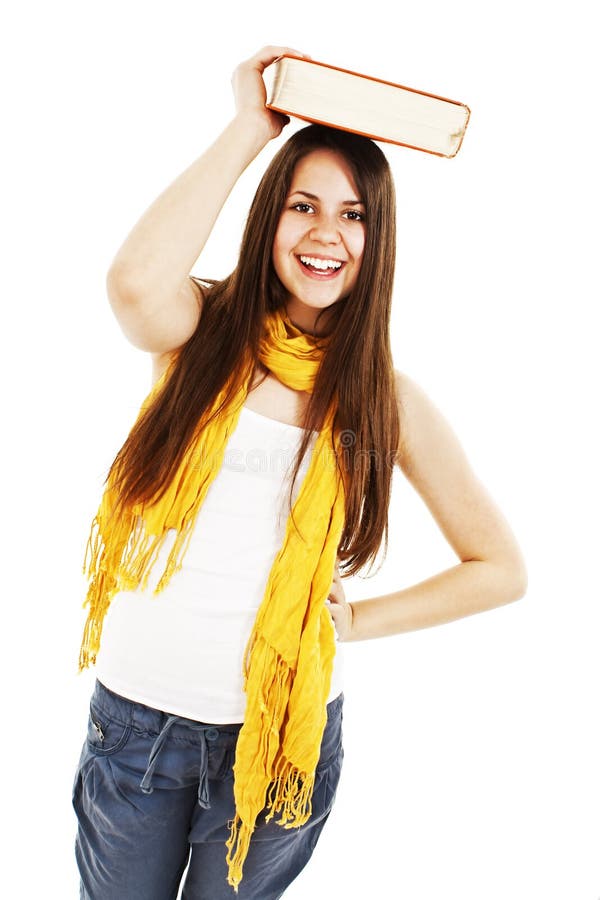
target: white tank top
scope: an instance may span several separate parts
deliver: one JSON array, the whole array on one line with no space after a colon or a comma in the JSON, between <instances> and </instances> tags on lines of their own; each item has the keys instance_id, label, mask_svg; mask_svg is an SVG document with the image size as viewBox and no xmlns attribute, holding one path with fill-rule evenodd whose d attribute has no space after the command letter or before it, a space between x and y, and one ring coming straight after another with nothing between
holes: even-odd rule
<instances>
[{"instance_id":1,"label":"white tank top","mask_svg":"<svg viewBox=\"0 0 600 900\"><path fill-rule=\"evenodd\" d=\"M158 595L152 595L177 533L170 530L153 566L145 591L121 591L114 596L105 618L96 665L96 676L106 687L127 698L173 714L215 724L244 722L245 699L242 671L243 654L263 596L273 561L283 542L289 509L287 502L292 465L303 431L244 407L226 446L222 467L213 480L197 516L194 529L180 569ZM343 658L338 640L328 703L342 692ZM295 484L292 503L296 498L310 461L316 437L314 433Z\"/></svg>"}]
</instances>

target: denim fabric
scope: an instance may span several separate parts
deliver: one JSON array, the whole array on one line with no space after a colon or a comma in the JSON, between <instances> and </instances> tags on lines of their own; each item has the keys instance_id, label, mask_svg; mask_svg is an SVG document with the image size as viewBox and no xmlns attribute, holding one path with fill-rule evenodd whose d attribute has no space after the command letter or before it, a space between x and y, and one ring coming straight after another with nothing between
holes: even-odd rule
<instances>
[{"instance_id":1,"label":"denim fabric","mask_svg":"<svg viewBox=\"0 0 600 900\"><path fill-rule=\"evenodd\" d=\"M342 742L343 693L329 703L313 793L311 818L300 828L287 830L277 824L279 814L266 823L266 809L259 814L237 894L227 882L226 841L230 834L226 823L234 817L233 767L237 737L242 724L211 724L171 715L117 695L97 681L90 703L88 727L73 785L73 804L78 820L75 853L81 877L81 900L176 900L186 866L181 900L277 900L308 862L333 805L344 757Z\"/></svg>"}]
</instances>

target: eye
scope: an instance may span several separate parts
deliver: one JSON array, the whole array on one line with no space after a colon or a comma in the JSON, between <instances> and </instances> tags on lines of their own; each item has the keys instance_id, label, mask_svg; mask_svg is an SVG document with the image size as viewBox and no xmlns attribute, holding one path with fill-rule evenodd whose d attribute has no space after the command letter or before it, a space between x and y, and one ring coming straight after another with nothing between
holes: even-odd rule
<instances>
[{"instance_id":1,"label":"eye","mask_svg":"<svg viewBox=\"0 0 600 900\"><path fill-rule=\"evenodd\" d=\"M347 211L343 214L350 217L351 221L365 221L365 215L357 210L352 209Z\"/></svg>"},{"instance_id":2,"label":"eye","mask_svg":"<svg viewBox=\"0 0 600 900\"><path fill-rule=\"evenodd\" d=\"M292 205L290 209L296 210L300 212L304 212L314 209L311 205L305 202L300 201Z\"/></svg>"}]
</instances>

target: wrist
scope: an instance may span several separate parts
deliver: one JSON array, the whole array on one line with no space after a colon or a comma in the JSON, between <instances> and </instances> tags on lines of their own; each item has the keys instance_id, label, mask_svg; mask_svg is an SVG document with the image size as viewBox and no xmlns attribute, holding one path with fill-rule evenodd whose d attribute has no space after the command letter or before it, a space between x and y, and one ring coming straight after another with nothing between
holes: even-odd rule
<instances>
[{"instance_id":1,"label":"wrist","mask_svg":"<svg viewBox=\"0 0 600 900\"><path fill-rule=\"evenodd\" d=\"M345 605L347 615L343 635L338 639L343 642L352 641L352 634L354 622L354 612L352 604L347 602Z\"/></svg>"},{"instance_id":2,"label":"wrist","mask_svg":"<svg viewBox=\"0 0 600 900\"><path fill-rule=\"evenodd\" d=\"M272 124L268 117L266 108L255 108L247 107L237 111L232 123L240 133L246 138L251 141L258 151L268 144L271 139L275 136Z\"/></svg>"}]
</instances>

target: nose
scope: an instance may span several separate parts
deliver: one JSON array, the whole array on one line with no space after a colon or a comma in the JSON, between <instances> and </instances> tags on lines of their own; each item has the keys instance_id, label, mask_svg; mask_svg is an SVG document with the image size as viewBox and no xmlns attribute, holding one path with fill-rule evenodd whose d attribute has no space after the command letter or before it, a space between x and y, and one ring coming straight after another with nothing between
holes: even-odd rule
<instances>
[{"instance_id":1,"label":"nose","mask_svg":"<svg viewBox=\"0 0 600 900\"><path fill-rule=\"evenodd\" d=\"M314 218L308 237L318 242L325 243L339 243L340 239L340 232L336 216L322 215Z\"/></svg>"}]
</instances>

